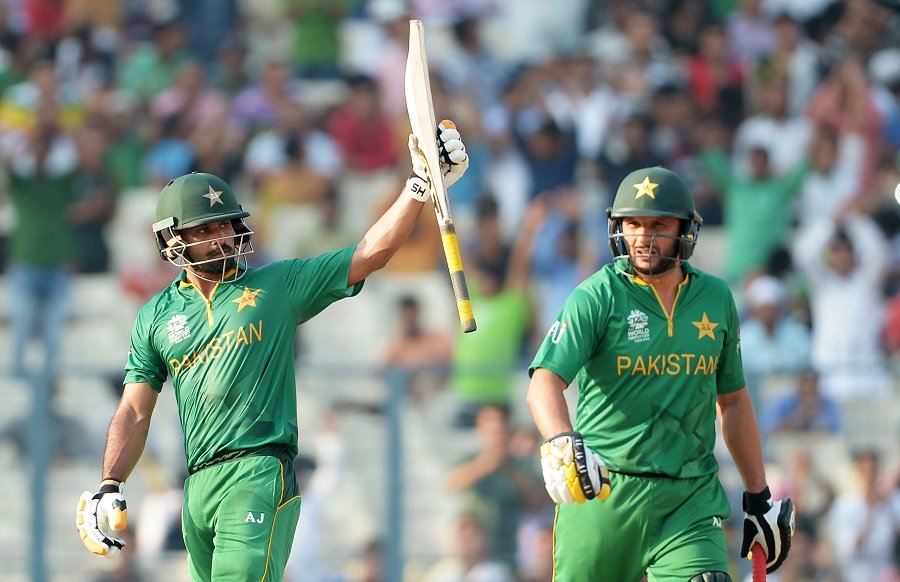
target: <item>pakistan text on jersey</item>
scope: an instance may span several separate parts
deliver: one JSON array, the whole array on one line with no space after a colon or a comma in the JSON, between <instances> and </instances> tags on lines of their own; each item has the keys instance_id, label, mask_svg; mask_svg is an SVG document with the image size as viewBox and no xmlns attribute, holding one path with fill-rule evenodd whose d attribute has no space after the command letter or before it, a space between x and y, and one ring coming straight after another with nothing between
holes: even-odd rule
<instances>
[{"instance_id":1,"label":"pakistan text on jersey","mask_svg":"<svg viewBox=\"0 0 900 582\"><path fill-rule=\"evenodd\" d=\"M717 356L689 353L673 354L641 355L634 357L626 355L618 355L616 361L617 375L635 375L650 376L655 375L659 376L666 375L672 376L683 375L689 376L694 375L710 375L715 373L718 362Z\"/></svg>"},{"instance_id":2,"label":"pakistan text on jersey","mask_svg":"<svg viewBox=\"0 0 900 582\"><path fill-rule=\"evenodd\" d=\"M263 334L263 323L261 319L256 326L251 322L247 327L241 326L235 330L231 330L211 339L207 344L195 351L187 353L180 359L174 358L168 361L174 375L192 367L205 364L234 349L261 341Z\"/></svg>"}]
</instances>

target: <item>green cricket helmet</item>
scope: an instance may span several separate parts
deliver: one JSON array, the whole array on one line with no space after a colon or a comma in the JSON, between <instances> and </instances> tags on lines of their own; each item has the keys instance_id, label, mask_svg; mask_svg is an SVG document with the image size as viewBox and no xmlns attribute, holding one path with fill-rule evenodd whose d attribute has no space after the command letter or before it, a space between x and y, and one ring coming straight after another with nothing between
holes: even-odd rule
<instances>
[{"instance_id":1,"label":"green cricket helmet","mask_svg":"<svg viewBox=\"0 0 900 582\"><path fill-rule=\"evenodd\" d=\"M673 171L657 166L633 171L624 178L618 188L612 207L607 210L610 248L614 259L630 256L622 232L622 219L628 217L642 217L649 216L679 218L681 226L678 249L673 266L691 257L702 225L702 218L696 210L689 188L683 179Z\"/></svg>"},{"instance_id":2,"label":"green cricket helmet","mask_svg":"<svg viewBox=\"0 0 900 582\"><path fill-rule=\"evenodd\" d=\"M226 271L234 266L234 273L230 280L235 280L243 274L247 255L254 252L250 240L253 232L243 221L249 214L238 202L230 186L222 179L212 174L193 172L170 181L163 189L157 202L155 221L152 226L161 258L183 268L191 267L195 271L210 273L209 265L222 263L222 276L215 281L225 280ZM179 233L185 229L222 221L231 221L235 236L219 237L193 243L186 243ZM191 259L188 248L205 243L220 241L234 247L234 252L230 256L201 260Z\"/></svg>"}]
</instances>

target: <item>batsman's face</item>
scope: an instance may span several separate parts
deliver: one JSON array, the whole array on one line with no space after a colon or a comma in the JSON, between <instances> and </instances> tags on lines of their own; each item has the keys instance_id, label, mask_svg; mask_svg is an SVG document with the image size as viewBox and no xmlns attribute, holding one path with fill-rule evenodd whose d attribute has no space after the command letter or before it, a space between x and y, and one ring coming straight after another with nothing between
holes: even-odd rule
<instances>
[{"instance_id":1,"label":"batsman's face","mask_svg":"<svg viewBox=\"0 0 900 582\"><path fill-rule=\"evenodd\" d=\"M188 246L188 250L191 260L195 262L194 268L202 272L215 274L224 272L234 266L235 260L235 232L232 222L229 220L210 223L186 229L180 234Z\"/></svg>"},{"instance_id":2,"label":"batsman's face","mask_svg":"<svg viewBox=\"0 0 900 582\"><path fill-rule=\"evenodd\" d=\"M677 255L677 246L679 242L680 222L677 218L669 217L627 217L622 220L622 231L629 253L632 266L639 274L649 275L662 272L671 268L671 263Z\"/></svg>"}]
</instances>

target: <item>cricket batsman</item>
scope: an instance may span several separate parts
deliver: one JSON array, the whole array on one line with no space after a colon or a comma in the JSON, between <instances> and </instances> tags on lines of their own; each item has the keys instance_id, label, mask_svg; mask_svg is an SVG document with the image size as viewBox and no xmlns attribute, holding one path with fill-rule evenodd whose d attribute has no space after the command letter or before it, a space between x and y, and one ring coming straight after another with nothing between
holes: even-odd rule
<instances>
[{"instance_id":1,"label":"cricket batsman","mask_svg":"<svg viewBox=\"0 0 900 582\"><path fill-rule=\"evenodd\" d=\"M315 257L276 262L256 269L247 265L247 255L253 252L246 212L227 183L212 174L192 173L169 182L159 196L153 230L161 257L183 269L181 275L139 310L132 332L123 395L108 430L99 490L83 493L77 505L76 526L88 551L113 558L123 551L127 512L123 486L141 456L156 402L166 380L170 377L182 426L189 475L184 484L183 533L192 580L224 582L281 580L297 524L301 506L293 463L298 451L297 406L293 349L296 328L336 301L359 294L365 279L388 262L410 233L425 202L431 200L429 171L415 137L410 136L409 146L413 170L396 202L374 223L359 243ZM441 124L437 138L445 184L453 184L468 168L468 157L457 130Z\"/></svg>"}]
</instances>

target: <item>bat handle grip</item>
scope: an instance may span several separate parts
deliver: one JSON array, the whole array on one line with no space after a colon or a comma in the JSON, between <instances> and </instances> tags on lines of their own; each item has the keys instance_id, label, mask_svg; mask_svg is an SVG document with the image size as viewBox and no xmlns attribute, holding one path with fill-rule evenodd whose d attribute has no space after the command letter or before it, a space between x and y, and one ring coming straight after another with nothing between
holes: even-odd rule
<instances>
[{"instance_id":1,"label":"bat handle grip","mask_svg":"<svg viewBox=\"0 0 900 582\"><path fill-rule=\"evenodd\" d=\"M767 557L762 547L759 543L755 543L751 549L752 575L752 582L765 582L767 577L766 572L766 567Z\"/></svg>"},{"instance_id":2,"label":"bat handle grip","mask_svg":"<svg viewBox=\"0 0 900 582\"><path fill-rule=\"evenodd\" d=\"M446 224L440 227L443 246L448 265L449 274L457 306L461 327L465 333L476 331L476 325L462 264L461 255L454 225Z\"/></svg>"}]
</instances>

